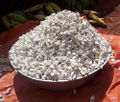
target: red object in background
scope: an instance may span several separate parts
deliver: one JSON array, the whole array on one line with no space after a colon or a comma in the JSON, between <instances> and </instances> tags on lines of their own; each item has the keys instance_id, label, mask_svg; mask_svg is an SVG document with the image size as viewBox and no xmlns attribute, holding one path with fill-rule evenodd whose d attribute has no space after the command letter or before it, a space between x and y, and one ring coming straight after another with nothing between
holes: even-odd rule
<instances>
[{"instance_id":1,"label":"red object in background","mask_svg":"<svg viewBox=\"0 0 120 102\"><path fill-rule=\"evenodd\" d=\"M100 70L94 78L83 86L79 88L76 89L76 94L73 93L73 90L64 91L60 92L51 91L42 89L39 87L31 83L27 80L25 79L21 76L17 74L16 75L14 71L11 73L7 73L3 75L0 79L0 94L2 94L4 99L5 99L5 102L90 102L90 97L93 96L95 97L95 102L120 102L120 71L119 69L120 63L114 64L114 68L110 68L113 63L109 61L104 67L102 70ZM19 38L17 37L27 32L31 29L32 29L36 26L39 25L39 22L28 22L9 31L2 34L0 34L0 44L2 44L2 46L0 46L0 54L4 54L7 58L8 55L8 52L13 43ZM112 48L115 52L115 58L120 59L120 36L110 35L106 35L100 34L103 35L111 44ZM12 89L11 93L7 95L4 94L6 90L9 87L13 88Z\"/></svg>"}]
</instances>

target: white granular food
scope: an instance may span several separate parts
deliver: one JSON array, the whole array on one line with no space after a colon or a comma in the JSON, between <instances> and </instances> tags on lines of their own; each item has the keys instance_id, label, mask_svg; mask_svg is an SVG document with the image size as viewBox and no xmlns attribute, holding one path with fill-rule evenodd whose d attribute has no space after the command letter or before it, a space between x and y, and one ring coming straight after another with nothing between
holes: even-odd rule
<instances>
[{"instance_id":1,"label":"white granular food","mask_svg":"<svg viewBox=\"0 0 120 102\"><path fill-rule=\"evenodd\" d=\"M72 80L80 78L85 76L97 69L101 67L98 67L103 64L106 59L106 58L110 52L109 46L110 46L108 42L99 34L98 34L94 28L90 26L90 24L82 17L80 17L80 14L66 10L62 10L64 11L59 12L56 14L54 13L49 16L43 21L41 21L41 24L34 28L34 29L19 37L19 39L12 47L9 52L9 57L11 62L14 66L16 69L21 71L28 76L30 76L38 79L47 80L59 81L62 80Z\"/></svg>"},{"instance_id":2,"label":"white granular food","mask_svg":"<svg viewBox=\"0 0 120 102\"><path fill-rule=\"evenodd\" d=\"M0 99L2 99L2 95L0 93Z\"/></svg>"},{"instance_id":3,"label":"white granular food","mask_svg":"<svg viewBox=\"0 0 120 102\"><path fill-rule=\"evenodd\" d=\"M0 102L4 102L4 99L0 99Z\"/></svg>"},{"instance_id":4,"label":"white granular food","mask_svg":"<svg viewBox=\"0 0 120 102\"><path fill-rule=\"evenodd\" d=\"M73 93L76 94L77 92L77 90L75 89L73 89Z\"/></svg>"},{"instance_id":5,"label":"white granular food","mask_svg":"<svg viewBox=\"0 0 120 102\"><path fill-rule=\"evenodd\" d=\"M90 102L95 102L95 96L90 96Z\"/></svg>"},{"instance_id":6,"label":"white granular food","mask_svg":"<svg viewBox=\"0 0 120 102\"><path fill-rule=\"evenodd\" d=\"M5 92L6 96L8 93L9 95L12 89L10 88L8 88Z\"/></svg>"},{"instance_id":7,"label":"white granular food","mask_svg":"<svg viewBox=\"0 0 120 102\"><path fill-rule=\"evenodd\" d=\"M115 63L119 63L120 61L120 60L116 60L114 56L114 51L111 51L111 56L110 57L111 61L115 64Z\"/></svg>"},{"instance_id":8,"label":"white granular food","mask_svg":"<svg viewBox=\"0 0 120 102\"><path fill-rule=\"evenodd\" d=\"M119 70L120 72L120 68L119 66Z\"/></svg>"}]
</instances>

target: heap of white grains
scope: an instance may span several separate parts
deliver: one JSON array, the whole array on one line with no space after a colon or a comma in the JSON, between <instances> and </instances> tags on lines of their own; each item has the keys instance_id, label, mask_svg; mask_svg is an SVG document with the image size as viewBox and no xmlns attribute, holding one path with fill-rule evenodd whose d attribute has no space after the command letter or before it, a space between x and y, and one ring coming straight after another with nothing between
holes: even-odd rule
<instances>
[{"instance_id":1,"label":"heap of white grains","mask_svg":"<svg viewBox=\"0 0 120 102\"><path fill-rule=\"evenodd\" d=\"M54 13L49 16L43 21L41 21L41 24L34 28L34 29L19 37L19 39L12 47L9 52L9 57L11 62L14 66L16 69L21 71L28 76L30 76L38 79L47 80L57 81L64 80L72 80L80 78L87 75L97 69L101 67L98 67L103 64L106 60L106 58L110 52L109 46L110 46L108 42L99 34L90 25L83 17L80 17L80 14L66 10L62 10L64 11L59 12L56 14Z\"/></svg>"}]
</instances>

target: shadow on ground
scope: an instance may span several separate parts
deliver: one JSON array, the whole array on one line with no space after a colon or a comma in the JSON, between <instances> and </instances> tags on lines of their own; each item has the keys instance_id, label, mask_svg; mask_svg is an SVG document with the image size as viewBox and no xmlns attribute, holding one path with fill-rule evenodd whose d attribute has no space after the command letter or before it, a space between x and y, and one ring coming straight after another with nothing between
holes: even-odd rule
<instances>
[{"instance_id":1,"label":"shadow on ground","mask_svg":"<svg viewBox=\"0 0 120 102\"><path fill-rule=\"evenodd\" d=\"M112 82L114 72L112 68L110 66L108 62L103 69L99 71L95 77L90 81L83 86L79 88L76 89L77 93L75 94L74 95L73 90L64 91L58 92L46 90L42 89L34 84L30 82L22 76L19 74L16 75L14 79L14 86L16 94L18 98L19 102L81 102L79 101L85 102L89 102L89 98L94 95L96 99L97 102L102 102L102 100L105 96L106 91L107 91L110 86Z\"/></svg>"}]
</instances>

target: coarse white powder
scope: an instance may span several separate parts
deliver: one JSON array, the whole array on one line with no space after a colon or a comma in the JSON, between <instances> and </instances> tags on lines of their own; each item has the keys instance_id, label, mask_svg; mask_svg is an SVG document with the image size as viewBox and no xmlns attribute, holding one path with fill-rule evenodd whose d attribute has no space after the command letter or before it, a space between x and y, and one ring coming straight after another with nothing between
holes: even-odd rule
<instances>
[{"instance_id":1,"label":"coarse white powder","mask_svg":"<svg viewBox=\"0 0 120 102\"><path fill-rule=\"evenodd\" d=\"M0 102L4 102L4 99L0 99Z\"/></svg>"},{"instance_id":2,"label":"coarse white powder","mask_svg":"<svg viewBox=\"0 0 120 102\"><path fill-rule=\"evenodd\" d=\"M93 27L91 27L89 23L82 17L80 17L80 14L66 10L62 10L64 11L59 12L56 14L54 13L47 17L46 17L44 21L41 21L40 25L39 25L32 30L23 35L19 37L18 41L12 46L9 52L9 57L11 62L14 66L16 69L21 71L28 76L30 76L38 79L47 80L59 81L60 80L73 80L87 75L100 67L106 60L106 58L110 52L111 51L109 43L99 34L96 31Z\"/></svg>"},{"instance_id":3,"label":"coarse white powder","mask_svg":"<svg viewBox=\"0 0 120 102\"><path fill-rule=\"evenodd\" d=\"M120 68L119 66L119 70L120 72Z\"/></svg>"},{"instance_id":4,"label":"coarse white powder","mask_svg":"<svg viewBox=\"0 0 120 102\"><path fill-rule=\"evenodd\" d=\"M0 99L2 99L2 95L0 93Z\"/></svg>"},{"instance_id":5,"label":"coarse white powder","mask_svg":"<svg viewBox=\"0 0 120 102\"><path fill-rule=\"evenodd\" d=\"M90 102L95 102L95 96L90 96Z\"/></svg>"},{"instance_id":6,"label":"coarse white powder","mask_svg":"<svg viewBox=\"0 0 120 102\"><path fill-rule=\"evenodd\" d=\"M8 93L9 95L12 89L10 88L8 88L5 92L6 96Z\"/></svg>"},{"instance_id":7,"label":"coarse white powder","mask_svg":"<svg viewBox=\"0 0 120 102\"><path fill-rule=\"evenodd\" d=\"M75 89L73 89L73 93L76 94L77 92L77 90Z\"/></svg>"}]
</instances>

